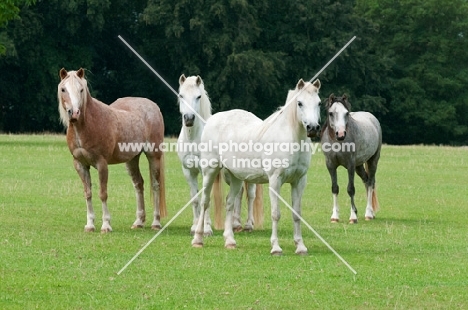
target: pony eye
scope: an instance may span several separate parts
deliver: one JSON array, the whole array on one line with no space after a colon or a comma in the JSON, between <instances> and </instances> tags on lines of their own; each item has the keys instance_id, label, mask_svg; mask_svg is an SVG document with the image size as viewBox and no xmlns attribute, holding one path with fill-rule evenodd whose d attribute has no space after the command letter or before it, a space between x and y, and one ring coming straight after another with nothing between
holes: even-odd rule
<instances>
[{"instance_id":1,"label":"pony eye","mask_svg":"<svg viewBox=\"0 0 468 310\"><path fill-rule=\"evenodd\" d=\"M201 99L201 95L200 95L196 98L197 100Z\"/></svg>"},{"instance_id":2,"label":"pony eye","mask_svg":"<svg viewBox=\"0 0 468 310\"><path fill-rule=\"evenodd\" d=\"M297 102L298 106L298 107L302 107L303 105L303 103L299 101Z\"/></svg>"},{"instance_id":3,"label":"pony eye","mask_svg":"<svg viewBox=\"0 0 468 310\"><path fill-rule=\"evenodd\" d=\"M65 88L61 88L61 91L64 92L65 92Z\"/></svg>"},{"instance_id":4,"label":"pony eye","mask_svg":"<svg viewBox=\"0 0 468 310\"><path fill-rule=\"evenodd\" d=\"M329 116L332 117L333 115L333 113L331 112L329 112Z\"/></svg>"}]
</instances>

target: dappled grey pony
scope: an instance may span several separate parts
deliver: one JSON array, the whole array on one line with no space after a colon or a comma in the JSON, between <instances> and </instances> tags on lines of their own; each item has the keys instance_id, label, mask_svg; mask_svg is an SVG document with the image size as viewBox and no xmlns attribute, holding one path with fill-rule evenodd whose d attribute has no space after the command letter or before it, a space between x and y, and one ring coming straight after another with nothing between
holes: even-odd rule
<instances>
[{"instance_id":1,"label":"dappled grey pony","mask_svg":"<svg viewBox=\"0 0 468 310\"><path fill-rule=\"evenodd\" d=\"M348 184L347 191L351 200L351 213L349 223L357 223L357 209L354 202L355 189L354 184L354 173L356 172L361 178L365 184L367 195L367 203L365 217L366 220L371 220L375 218L375 212L379 208L375 188L375 176L380 155L382 140L382 135L379 121L371 113L365 112L350 112L351 107L346 96L336 97L331 94L326 105L327 113L327 120L325 125L322 130L321 137L322 149L326 159L326 165L331 177L333 198L333 212L331 218L331 222L339 222L339 208L337 199L339 191L339 187L337 181L337 167L344 166L348 171Z\"/></svg>"}]
</instances>

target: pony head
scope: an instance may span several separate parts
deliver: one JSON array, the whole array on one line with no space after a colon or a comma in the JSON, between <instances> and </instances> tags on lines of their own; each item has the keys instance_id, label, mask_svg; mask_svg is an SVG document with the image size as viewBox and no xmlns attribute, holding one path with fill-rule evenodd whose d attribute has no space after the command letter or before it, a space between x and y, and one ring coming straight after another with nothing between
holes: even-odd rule
<instances>
[{"instance_id":1,"label":"pony head","mask_svg":"<svg viewBox=\"0 0 468 310\"><path fill-rule=\"evenodd\" d=\"M211 104L205 91L203 82L200 76L191 76L187 78L183 73L179 79L179 109L183 119L183 126L190 127L194 125L196 117L200 117L203 123L211 116Z\"/></svg>"},{"instance_id":2,"label":"pony head","mask_svg":"<svg viewBox=\"0 0 468 310\"><path fill-rule=\"evenodd\" d=\"M84 112L85 103L88 93L87 82L84 76L84 69L80 68L79 70L67 72L63 67L59 73L61 81L58 85L58 97L60 118L65 127L68 127L69 123L73 123L78 121Z\"/></svg>"},{"instance_id":3,"label":"pony head","mask_svg":"<svg viewBox=\"0 0 468 310\"><path fill-rule=\"evenodd\" d=\"M331 94L328 100L326 107L328 115L328 123L331 128L335 134L337 140L344 140L346 136L347 126L351 108L351 106L346 95L339 97L335 97L334 94Z\"/></svg>"},{"instance_id":4,"label":"pony head","mask_svg":"<svg viewBox=\"0 0 468 310\"><path fill-rule=\"evenodd\" d=\"M321 84L318 79L312 83L303 81L303 79L300 79L297 84L295 89L289 92L287 101L292 106L296 106L295 111L296 115L294 117L300 122L301 122L307 132L307 137L313 138L318 136L320 129L320 108L321 100L318 94Z\"/></svg>"}]
</instances>

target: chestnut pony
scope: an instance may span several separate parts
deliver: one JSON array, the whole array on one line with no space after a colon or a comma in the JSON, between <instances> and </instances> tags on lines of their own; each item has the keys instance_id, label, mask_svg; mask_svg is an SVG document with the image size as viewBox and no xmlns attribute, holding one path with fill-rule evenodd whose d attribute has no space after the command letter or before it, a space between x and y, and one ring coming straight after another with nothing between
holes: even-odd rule
<instances>
[{"instance_id":1,"label":"chestnut pony","mask_svg":"<svg viewBox=\"0 0 468 310\"><path fill-rule=\"evenodd\" d=\"M88 89L84 69L68 72L62 68L59 73L61 80L58 86L58 96L60 117L63 124L67 129L67 141L70 152L73 156L74 166L83 183L87 209L87 223L84 230L90 232L95 230L94 221L95 216L92 201L90 165L97 169L99 178L99 195L102 203L103 221L101 232L111 232L110 215L107 205L107 198L108 164L126 163L127 170L132 179L136 194L137 206L136 219L131 228L142 228L145 221L144 191L143 180L139 167L139 157L144 151L149 163L151 196L154 209L152 229L161 229L160 218L166 216L166 209L164 179L163 154L159 149L164 137L164 123L159 107L153 102L144 98L128 97L118 99L109 106L92 97Z\"/></svg>"}]
</instances>

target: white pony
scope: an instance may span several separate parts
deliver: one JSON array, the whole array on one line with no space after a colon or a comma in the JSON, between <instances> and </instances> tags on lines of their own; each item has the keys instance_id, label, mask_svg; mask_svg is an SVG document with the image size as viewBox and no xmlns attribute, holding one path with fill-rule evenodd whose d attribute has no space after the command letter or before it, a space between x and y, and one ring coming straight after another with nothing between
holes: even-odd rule
<instances>
[{"instance_id":1,"label":"white pony","mask_svg":"<svg viewBox=\"0 0 468 310\"><path fill-rule=\"evenodd\" d=\"M320 86L319 79L313 83L305 82L301 79L294 90L289 91L285 105L264 121L249 112L242 110L232 110L215 114L207 122L201 138L201 143L212 143L213 147L201 154L202 171L203 177L203 190L201 202L203 206L200 213L200 219L208 208L214 180L221 169L225 168L231 179L230 190L227 198L224 236L226 248L236 248L232 224L232 212L235 199L241 188L243 181L260 184L268 182L270 187L271 213L272 220L271 255L282 255L282 250L279 245L277 232L280 215L277 192L279 194L282 184L291 183L292 203L295 212L301 214L301 198L305 187L311 156L309 137L316 137L320 129L319 123L320 117L320 100L318 93ZM299 218L293 214L294 226L294 239L296 246L296 254L307 254L307 249L303 243ZM192 242L193 247L203 247L204 221L199 219ZM303 146L302 150L291 150L298 145ZM269 152L276 145L278 149Z\"/></svg>"},{"instance_id":2,"label":"white pony","mask_svg":"<svg viewBox=\"0 0 468 310\"><path fill-rule=\"evenodd\" d=\"M211 103L205 90L203 82L200 76L194 76L186 77L183 73L179 79L179 108L182 118L182 128L178 140L178 155L182 165L183 173L189 185L191 197L194 197L198 192L198 177L200 170L199 159L200 161L200 146L201 136L206 122L211 116ZM254 216L254 203L256 196L256 188L255 184L246 184L247 189L248 207L248 219L244 229L252 231L254 222L260 223L261 219ZM221 192L221 188L217 188L214 192L215 205L219 206L214 209L219 211L215 213L215 228L221 228L221 215L219 210L222 203L222 195L217 195ZM193 203L193 224L191 228L191 234L194 234L200 213L199 199L195 199ZM238 231L242 229L240 221L240 210L242 194L241 192L237 199L235 220L234 224ZM208 211L204 216L204 235L212 235L211 220ZM261 203L256 202L255 207L263 210ZM219 179L214 186L221 186ZM230 179L225 179L228 183Z\"/></svg>"}]
</instances>

